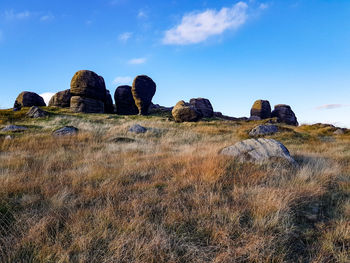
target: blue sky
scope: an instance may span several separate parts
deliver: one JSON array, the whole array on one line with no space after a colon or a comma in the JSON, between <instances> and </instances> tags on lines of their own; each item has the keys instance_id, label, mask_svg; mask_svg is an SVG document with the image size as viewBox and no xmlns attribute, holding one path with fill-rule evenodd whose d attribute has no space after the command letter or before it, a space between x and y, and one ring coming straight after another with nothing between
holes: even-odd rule
<instances>
[{"instance_id":1,"label":"blue sky","mask_svg":"<svg viewBox=\"0 0 350 263\"><path fill-rule=\"evenodd\" d=\"M153 1L113 0L87 0L83 1L59 0L0 0L0 108L10 108L19 92L26 90L42 93L52 93L69 88L71 78L76 71L82 69L92 70L105 78L107 88L113 93L119 84L130 84L137 74L148 74L157 84L157 93L152 101L169 107L181 99L188 100L194 97L205 97L211 100L215 110L234 117L247 116L255 99L268 99L272 105L284 103L291 105L301 123L325 122L350 127L350 1L302 0L191 1L185 0Z\"/></svg>"}]
</instances>

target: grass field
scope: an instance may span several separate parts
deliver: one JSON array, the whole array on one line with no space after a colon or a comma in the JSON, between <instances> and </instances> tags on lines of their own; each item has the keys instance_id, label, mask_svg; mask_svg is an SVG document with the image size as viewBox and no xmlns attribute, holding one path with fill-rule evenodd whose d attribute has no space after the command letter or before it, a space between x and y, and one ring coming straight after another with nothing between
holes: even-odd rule
<instances>
[{"instance_id":1,"label":"grass field","mask_svg":"<svg viewBox=\"0 0 350 263\"><path fill-rule=\"evenodd\" d=\"M189 262L350 262L350 132L335 136L333 127L321 125L307 125L296 127L278 124L281 132L266 138L274 138L284 143L298 163L298 167L290 167L276 163L261 165L238 162L231 158L218 155L218 150L248 137L247 131L264 121L248 122L223 121L214 119L191 123L175 123L165 114L161 116L132 116L71 114L68 110L45 108L51 113L49 117L35 120L24 117L27 109L16 112L0 110L0 128L11 123L28 126L28 130L20 133L0 133L0 262ZM80 129L79 135L59 138L51 136L52 131L65 125L72 125ZM140 124L151 129L146 134L132 134L127 131L132 124ZM4 139L11 134L13 140Z\"/></svg>"}]
</instances>

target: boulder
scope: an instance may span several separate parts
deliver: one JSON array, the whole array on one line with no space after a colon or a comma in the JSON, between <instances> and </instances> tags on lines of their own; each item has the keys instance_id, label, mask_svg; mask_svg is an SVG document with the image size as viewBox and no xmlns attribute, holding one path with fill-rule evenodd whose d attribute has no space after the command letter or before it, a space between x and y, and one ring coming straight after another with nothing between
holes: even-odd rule
<instances>
[{"instance_id":1,"label":"boulder","mask_svg":"<svg viewBox=\"0 0 350 263\"><path fill-rule=\"evenodd\" d=\"M110 114L114 113L114 107L112 98L110 94L109 90L106 90L106 99L104 103L104 109L105 113L109 113Z\"/></svg>"},{"instance_id":2,"label":"boulder","mask_svg":"<svg viewBox=\"0 0 350 263\"><path fill-rule=\"evenodd\" d=\"M20 93L16 99L14 105L14 109L17 110L21 109L21 107L43 106L47 106L46 105L43 98L37 94L33 92L29 92L25 91L21 93Z\"/></svg>"},{"instance_id":3,"label":"boulder","mask_svg":"<svg viewBox=\"0 0 350 263\"><path fill-rule=\"evenodd\" d=\"M104 113L104 104L102 101L96 100L90 98L86 98L78 96L73 96L71 97L70 108L72 112L75 112L94 113Z\"/></svg>"},{"instance_id":4,"label":"boulder","mask_svg":"<svg viewBox=\"0 0 350 263\"><path fill-rule=\"evenodd\" d=\"M260 138L258 139L250 139L239 142L231 146L225 148L220 151L220 154L237 158L240 162L252 162L260 164L266 162L277 159L286 161L293 164L296 164L295 160L291 157L289 152L287 148L281 143L275 140L271 139Z\"/></svg>"},{"instance_id":5,"label":"boulder","mask_svg":"<svg viewBox=\"0 0 350 263\"><path fill-rule=\"evenodd\" d=\"M277 121L283 123L290 125L298 126L297 118L289 105L281 104L274 106L274 109L271 114L271 117L277 117Z\"/></svg>"},{"instance_id":6,"label":"boulder","mask_svg":"<svg viewBox=\"0 0 350 263\"><path fill-rule=\"evenodd\" d=\"M335 135L341 135L345 134L346 129L339 128L333 132Z\"/></svg>"},{"instance_id":7,"label":"boulder","mask_svg":"<svg viewBox=\"0 0 350 263\"><path fill-rule=\"evenodd\" d=\"M249 133L249 135L253 137L260 136L268 135L273 134L278 132L278 127L275 125L260 125L252 129Z\"/></svg>"},{"instance_id":8,"label":"boulder","mask_svg":"<svg viewBox=\"0 0 350 263\"><path fill-rule=\"evenodd\" d=\"M116 90L114 96L116 106L116 110L117 114L122 115L134 115L138 114L138 109L136 105L132 94L132 90L131 86L123 85L125 86L118 86Z\"/></svg>"},{"instance_id":9,"label":"boulder","mask_svg":"<svg viewBox=\"0 0 350 263\"><path fill-rule=\"evenodd\" d=\"M45 117L49 115L48 112L45 111L36 106L32 106L27 113L26 112L27 117L34 118L40 118Z\"/></svg>"},{"instance_id":10,"label":"boulder","mask_svg":"<svg viewBox=\"0 0 350 263\"><path fill-rule=\"evenodd\" d=\"M149 107L152 101L152 99L156 91L156 85L154 81L149 77L145 75L140 75L135 78L133 82L132 89L132 94L136 105L139 111L139 114L143 115L147 115Z\"/></svg>"},{"instance_id":11,"label":"boulder","mask_svg":"<svg viewBox=\"0 0 350 263\"><path fill-rule=\"evenodd\" d=\"M137 124L135 125L134 125L129 128L129 132L132 132L137 134L141 133L145 133L147 130L148 129L138 124Z\"/></svg>"},{"instance_id":12,"label":"boulder","mask_svg":"<svg viewBox=\"0 0 350 263\"><path fill-rule=\"evenodd\" d=\"M71 126L66 126L64 127L63 127L54 131L52 134L55 136L62 136L73 135L77 134L79 130L75 127Z\"/></svg>"},{"instance_id":13,"label":"boulder","mask_svg":"<svg viewBox=\"0 0 350 263\"><path fill-rule=\"evenodd\" d=\"M172 111L172 115L174 118L176 122L190 122L199 120L201 118L201 114L198 112L194 106L190 104L183 101L179 101L174 107Z\"/></svg>"},{"instance_id":14,"label":"boulder","mask_svg":"<svg viewBox=\"0 0 350 263\"><path fill-rule=\"evenodd\" d=\"M70 106L70 102L71 96L70 89L69 89L62 91L58 92L54 95L52 97L49 102L49 105L47 106L52 106L64 108L69 108Z\"/></svg>"},{"instance_id":15,"label":"boulder","mask_svg":"<svg viewBox=\"0 0 350 263\"><path fill-rule=\"evenodd\" d=\"M92 99L104 102L106 97L106 89L104 81L102 77L91 71L87 70L81 70L76 72L71 81L71 85L70 92L72 96L78 96Z\"/></svg>"},{"instance_id":16,"label":"boulder","mask_svg":"<svg viewBox=\"0 0 350 263\"><path fill-rule=\"evenodd\" d=\"M1 129L2 132L18 132L27 130L29 128L22 126L12 125L8 125Z\"/></svg>"},{"instance_id":17,"label":"boulder","mask_svg":"<svg viewBox=\"0 0 350 263\"><path fill-rule=\"evenodd\" d=\"M209 100L204 98L195 98L190 100L190 104L195 107L196 110L201 113L201 115L205 118L210 118L214 116L214 113L213 108Z\"/></svg>"},{"instance_id":18,"label":"boulder","mask_svg":"<svg viewBox=\"0 0 350 263\"><path fill-rule=\"evenodd\" d=\"M271 117L271 107L269 101L265 100L258 100L256 101L255 101L251 109L250 113L251 117L255 116L260 118L261 119L266 119Z\"/></svg>"}]
</instances>

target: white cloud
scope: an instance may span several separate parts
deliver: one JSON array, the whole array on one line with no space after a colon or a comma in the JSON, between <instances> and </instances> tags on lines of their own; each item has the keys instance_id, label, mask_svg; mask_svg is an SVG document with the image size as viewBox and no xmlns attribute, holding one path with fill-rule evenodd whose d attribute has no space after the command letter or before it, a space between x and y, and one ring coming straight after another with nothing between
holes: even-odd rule
<instances>
[{"instance_id":1,"label":"white cloud","mask_svg":"<svg viewBox=\"0 0 350 263\"><path fill-rule=\"evenodd\" d=\"M46 21L50 21L50 20L54 19L54 16L50 14L46 14L48 15L44 15L40 17L40 20L44 22Z\"/></svg>"},{"instance_id":2,"label":"white cloud","mask_svg":"<svg viewBox=\"0 0 350 263\"><path fill-rule=\"evenodd\" d=\"M349 104L326 104L316 107L317 110L322 110L335 109L339 108L348 107L350 106Z\"/></svg>"},{"instance_id":3,"label":"white cloud","mask_svg":"<svg viewBox=\"0 0 350 263\"><path fill-rule=\"evenodd\" d=\"M210 9L200 13L192 13L184 15L180 24L166 31L163 40L163 44L168 44L183 45L199 43L204 41L211 36L218 35L229 29L237 29L245 23L248 17L247 13L248 5L243 2L239 2L229 9L225 7L218 11Z\"/></svg>"},{"instance_id":4,"label":"white cloud","mask_svg":"<svg viewBox=\"0 0 350 263\"><path fill-rule=\"evenodd\" d=\"M136 64L142 64L146 63L147 59L145 58L135 58L130 60L129 59L128 64L138 65Z\"/></svg>"},{"instance_id":5,"label":"white cloud","mask_svg":"<svg viewBox=\"0 0 350 263\"><path fill-rule=\"evenodd\" d=\"M132 37L132 33L130 32L126 32L124 33L123 33L119 35L119 39L120 41L125 43Z\"/></svg>"},{"instance_id":6,"label":"white cloud","mask_svg":"<svg viewBox=\"0 0 350 263\"><path fill-rule=\"evenodd\" d=\"M113 81L113 84L118 85L128 85L132 82L132 78L128 76L120 76L116 77Z\"/></svg>"},{"instance_id":7,"label":"white cloud","mask_svg":"<svg viewBox=\"0 0 350 263\"><path fill-rule=\"evenodd\" d=\"M5 19L10 20L20 20L28 18L32 15L32 13L28 11L19 12L17 13L13 11L15 10L6 10L4 14Z\"/></svg>"},{"instance_id":8,"label":"white cloud","mask_svg":"<svg viewBox=\"0 0 350 263\"><path fill-rule=\"evenodd\" d=\"M259 8L263 10L268 8L270 6L266 3L261 3L259 6Z\"/></svg>"},{"instance_id":9,"label":"white cloud","mask_svg":"<svg viewBox=\"0 0 350 263\"><path fill-rule=\"evenodd\" d=\"M44 100L46 104L47 105L48 105L50 100L53 95L55 95L55 93L49 92L44 92L46 93L39 94Z\"/></svg>"},{"instance_id":10,"label":"white cloud","mask_svg":"<svg viewBox=\"0 0 350 263\"><path fill-rule=\"evenodd\" d=\"M137 17L140 18L147 18L148 17L147 13L143 10L139 10Z\"/></svg>"}]
</instances>

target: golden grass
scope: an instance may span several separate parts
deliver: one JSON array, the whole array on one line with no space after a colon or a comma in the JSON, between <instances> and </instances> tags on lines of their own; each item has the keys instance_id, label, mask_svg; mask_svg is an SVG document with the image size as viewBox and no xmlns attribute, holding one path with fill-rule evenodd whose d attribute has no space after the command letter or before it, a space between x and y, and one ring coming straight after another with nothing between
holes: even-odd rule
<instances>
[{"instance_id":1,"label":"golden grass","mask_svg":"<svg viewBox=\"0 0 350 263\"><path fill-rule=\"evenodd\" d=\"M176 124L163 117L122 117L103 115L66 114L60 111L53 111L51 117L41 120L33 120L19 117L16 122L31 127L28 131L16 134L13 140L7 140L0 135L0 262L190 262L350 262L350 134L333 136L329 133L319 132L314 128L281 126L282 132L269 137L284 142L300 165L297 169L279 164L261 166L241 163L217 154L222 147L232 144L247 136L246 132L259 122L242 122L214 121ZM81 130L77 137L53 138L50 132L63 125L74 125ZM152 128L148 133L136 135L128 133L128 127L136 123ZM112 143L111 138L128 137L135 141Z\"/></svg>"}]
</instances>

